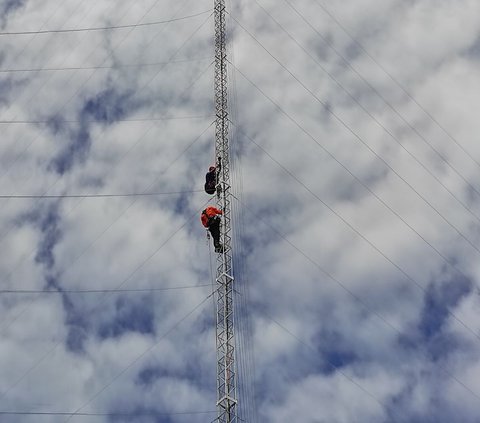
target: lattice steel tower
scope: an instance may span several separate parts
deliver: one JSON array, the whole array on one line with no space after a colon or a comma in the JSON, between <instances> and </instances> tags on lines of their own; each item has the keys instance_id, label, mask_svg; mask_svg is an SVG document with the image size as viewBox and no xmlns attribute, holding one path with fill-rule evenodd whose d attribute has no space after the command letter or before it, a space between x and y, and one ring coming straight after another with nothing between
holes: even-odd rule
<instances>
[{"instance_id":1,"label":"lattice steel tower","mask_svg":"<svg viewBox=\"0 0 480 423\"><path fill-rule=\"evenodd\" d=\"M221 229L221 242L224 248L223 253L217 255L216 288L216 336L217 358L217 406L219 423L237 423L236 372L234 327L233 278L231 239L231 193L228 128L227 91L227 70L225 6L225 0L214 0L215 46L215 67L214 82L216 119L215 124L215 152L216 158L221 158L221 169L217 183L220 185L221 191L217 199L217 205L223 212L223 223Z\"/></svg>"}]
</instances>

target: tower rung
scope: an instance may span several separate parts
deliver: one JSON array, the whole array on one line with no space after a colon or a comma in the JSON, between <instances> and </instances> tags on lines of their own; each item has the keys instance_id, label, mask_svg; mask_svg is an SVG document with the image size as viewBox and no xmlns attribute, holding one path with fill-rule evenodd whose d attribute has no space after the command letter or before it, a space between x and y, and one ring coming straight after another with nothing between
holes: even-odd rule
<instances>
[{"instance_id":1,"label":"tower rung","mask_svg":"<svg viewBox=\"0 0 480 423\"><path fill-rule=\"evenodd\" d=\"M231 404L237 404L237 400L234 399L227 395L223 397L218 401L217 402L217 406L221 406L225 409L227 408L221 403L228 402Z\"/></svg>"},{"instance_id":2,"label":"tower rung","mask_svg":"<svg viewBox=\"0 0 480 423\"><path fill-rule=\"evenodd\" d=\"M234 281L234 277L226 273L222 273L216 278L216 282L223 285L227 283L232 282ZM228 280L225 282L221 279L224 278Z\"/></svg>"}]
</instances>

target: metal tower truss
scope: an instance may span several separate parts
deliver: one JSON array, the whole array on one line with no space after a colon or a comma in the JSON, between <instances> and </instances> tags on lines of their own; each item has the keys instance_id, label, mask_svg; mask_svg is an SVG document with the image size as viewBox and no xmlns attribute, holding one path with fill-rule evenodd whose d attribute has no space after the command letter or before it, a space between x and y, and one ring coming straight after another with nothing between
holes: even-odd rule
<instances>
[{"instance_id":1,"label":"metal tower truss","mask_svg":"<svg viewBox=\"0 0 480 423\"><path fill-rule=\"evenodd\" d=\"M223 253L217 255L216 286L216 336L217 358L217 407L218 413L217 422L222 423L235 423L239 422L237 414L235 348L233 286L234 281L232 264L231 221L231 195L228 126L227 91L227 62L226 45L225 0L214 0L215 48L215 73L214 77L215 107L216 118L215 125L215 151L216 159L221 158L221 169L217 183L217 205L223 212L223 220L221 230L221 242L223 246Z\"/></svg>"}]
</instances>

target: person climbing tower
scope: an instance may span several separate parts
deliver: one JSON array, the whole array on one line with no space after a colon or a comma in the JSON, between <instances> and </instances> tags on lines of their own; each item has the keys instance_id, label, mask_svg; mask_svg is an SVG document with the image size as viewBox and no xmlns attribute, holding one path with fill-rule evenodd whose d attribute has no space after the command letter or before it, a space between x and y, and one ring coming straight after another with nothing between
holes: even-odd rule
<instances>
[{"instance_id":1,"label":"person climbing tower","mask_svg":"<svg viewBox=\"0 0 480 423\"><path fill-rule=\"evenodd\" d=\"M221 159L222 158L218 157L217 165L215 166L210 166L208 172L205 177L205 183L204 188L206 193L211 195L214 194L217 189L218 180L221 169ZM219 187L218 187L219 190L221 188Z\"/></svg>"},{"instance_id":2,"label":"person climbing tower","mask_svg":"<svg viewBox=\"0 0 480 423\"><path fill-rule=\"evenodd\" d=\"M223 253L223 247L220 242L220 226L221 220L219 216L223 214L222 210L221 210L213 206L209 206L204 210L202 212L201 217L201 221L204 227L208 229L213 239L213 243L215 248L215 252L219 253Z\"/></svg>"}]
</instances>

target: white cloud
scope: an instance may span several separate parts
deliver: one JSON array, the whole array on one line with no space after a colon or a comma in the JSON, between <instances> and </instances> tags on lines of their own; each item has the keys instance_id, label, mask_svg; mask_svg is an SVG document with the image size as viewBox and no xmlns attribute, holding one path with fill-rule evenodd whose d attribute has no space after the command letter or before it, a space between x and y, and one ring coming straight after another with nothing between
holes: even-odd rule
<instances>
[{"instance_id":1,"label":"white cloud","mask_svg":"<svg viewBox=\"0 0 480 423\"><path fill-rule=\"evenodd\" d=\"M243 200L234 219L243 256L235 259L239 329L246 329L245 312L251 320L253 345L240 344L239 365L254 349L258 422L323 422L450 421L475 422L478 408L478 364L478 325L478 260L479 236L478 165L377 65L381 64L478 163L478 56L474 52L480 26L478 1L349 1L333 4L312 0L292 4L328 42L330 46L284 1L258 1L311 55L313 60L253 2L230 3L229 10L301 83L297 81L231 19L234 70L230 67L233 142L243 179ZM50 120L48 124L0 124L0 194L177 192L202 190L204 171L213 161L213 95L213 19L206 14L172 23L104 31L1 36L0 69L106 66L110 68L0 73L0 120ZM137 423L156 420L139 412L177 413L215 409L215 348L211 299L189 314L210 292L209 286L195 289L107 294L0 294L1 335L0 410L71 411L92 400L84 410L96 412L138 412ZM209 199L201 191L180 195L78 199L1 199L0 216L2 289L54 289L175 288L210 283L210 260L204 231L197 213ZM143 0L129 3L101 0L93 2L1 2L3 31L96 27L160 21L207 11L213 2ZM203 422L213 415L165 416L168 422ZM338 56L338 52L393 106L393 110ZM239 369L238 378L254 379L252 362ZM450 168L398 115L402 117L449 162ZM240 408L254 395L251 388L239 391ZM386 129L382 128L345 93L347 89ZM240 74L242 73L284 110L283 114ZM387 130L438 179L432 177L388 134ZM349 128L395 170L400 178L360 142ZM319 5L323 4L356 40L352 40ZM113 421L106 417L77 417L71 421ZM439 180L470 209L470 213L439 184ZM233 172L236 195L240 185L238 167ZM11 422L28 422L34 417L12 416ZM141 120L159 116L183 119ZM355 42L361 42L377 64ZM248 140L256 141L273 159ZM318 63L339 82L334 83Z\"/></svg>"}]
</instances>

